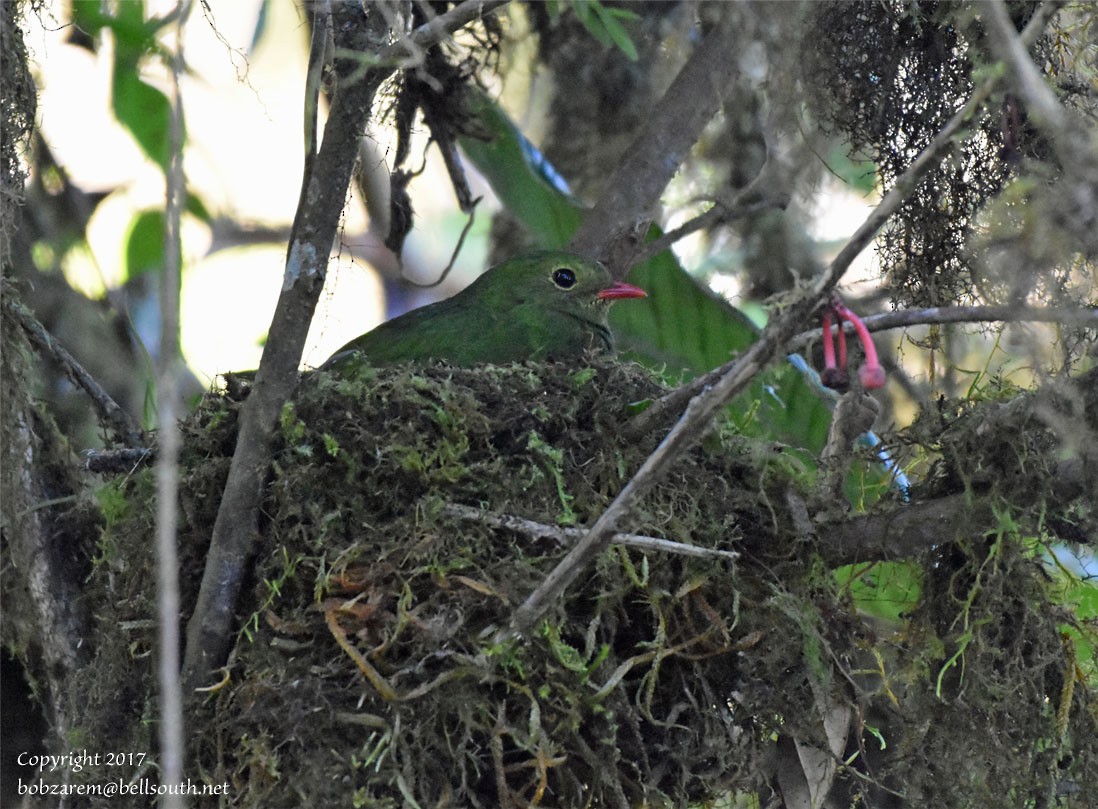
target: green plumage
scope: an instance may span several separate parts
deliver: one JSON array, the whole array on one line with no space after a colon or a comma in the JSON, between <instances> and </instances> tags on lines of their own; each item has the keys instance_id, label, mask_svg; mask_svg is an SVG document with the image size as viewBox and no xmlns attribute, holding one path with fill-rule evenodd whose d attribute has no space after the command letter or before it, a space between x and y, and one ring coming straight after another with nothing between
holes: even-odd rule
<instances>
[{"instance_id":1,"label":"green plumage","mask_svg":"<svg viewBox=\"0 0 1098 809\"><path fill-rule=\"evenodd\" d=\"M482 363L504 364L524 360L558 359L581 355L585 350L613 351L613 341L607 318L609 304L613 299L644 296L643 290L614 281L601 265L564 252L537 252L516 256L488 270L467 288L451 298L415 310L383 324L346 344L322 365L323 369L350 370L363 362L374 366L442 360L462 367Z\"/></svg>"}]
</instances>

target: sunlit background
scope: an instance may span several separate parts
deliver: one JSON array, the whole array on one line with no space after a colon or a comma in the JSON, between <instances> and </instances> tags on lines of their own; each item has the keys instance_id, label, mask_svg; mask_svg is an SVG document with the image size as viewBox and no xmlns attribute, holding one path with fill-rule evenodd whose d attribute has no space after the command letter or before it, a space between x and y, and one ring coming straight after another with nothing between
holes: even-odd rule
<instances>
[{"instance_id":1,"label":"sunlit background","mask_svg":"<svg viewBox=\"0 0 1098 809\"><path fill-rule=\"evenodd\" d=\"M292 2L262 3L258 0L213 3L208 14L196 3L182 43L188 69L180 84L187 131L184 166L190 192L202 201L215 219L215 228L188 214L183 222L182 345L187 362L207 385L222 372L256 367L281 284L286 242L299 193L303 155L303 102L308 33L300 8ZM90 193L110 193L97 208L88 227L88 250L71 251L62 267L72 286L95 298L124 282L124 254L128 231L139 212L164 206L164 176L111 114L109 45L99 56L68 42L69 33L57 8L28 25L30 46L40 88L37 126L75 185ZM306 345L305 364L317 364L349 339L373 327L385 317L385 299L379 277L363 255L378 254L380 240L369 231L364 206L353 200L344 210L340 243L335 246L326 286ZM405 247L406 271L422 276L446 266L465 218L457 209L436 150L431 149L425 174L412 188L419 223ZM445 284L411 303L447 296L470 280L484 263L485 235L493 199L485 198L457 266ZM255 230L257 243L223 248L217 242L217 220L233 220ZM149 59L143 79L168 92L168 79L158 61ZM149 3L149 14L167 14L175 3ZM140 318L135 316L138 332L149 342L156 335L142 333ZM379 132L380 149L384 152L387 133ZM482 182L475 193L491 195Z\"/></svg>"}]
</instances>

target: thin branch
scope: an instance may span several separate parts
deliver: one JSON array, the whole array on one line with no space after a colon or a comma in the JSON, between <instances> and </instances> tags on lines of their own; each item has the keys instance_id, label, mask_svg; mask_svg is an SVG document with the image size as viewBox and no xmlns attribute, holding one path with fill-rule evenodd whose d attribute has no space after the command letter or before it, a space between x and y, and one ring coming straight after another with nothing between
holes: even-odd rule
<instances>
[{"instance_id":1,"label":"thin branch","mask_svg":"<svg viewBox=\"0 0 1098 809\"><path fill-rule=\"evenodd\" d=\"M132 446L139 446L146 443L145 435L135 420L122 408L111 397L88 372L48 331L23 304L10 295L3 295L4 301L32 342L45 354L57 363L72 382L89 396L103 424L108 427L117 443Z\"/></svg>"},{"instance_id":2,"label":"thin branch","mask_svg":"<svg viewBox=\"0 0 1098 809\"><path fill-rule=\"evenodd\" d=\"M1008 305L992 306L956 306L901 310L868 316L863 319L869 330L874 332L913 326L969 322L1046 322L1072 326L1098 327L1098 307L1024 307ZM788 350L792 352L801 350L821 337L821 329L816 328L802 332L790 340ZM845 322L844 327L847 332L853 332L853 327Z\"/></svg>"},{"instance_id":3,"label":"thin branch","mask_svg":"<svg viewBox=\"0 0 1098 809\"><path fill-rule=\"evenodd\" d=\"M283 284L250 397L242 405L237 443L216 519L195 611L188 625L183 678L188 689L197 688L210 673L220 667L228 652L237 601L258 534L258 511L270 458L270 443L280 409L293 393L308 327L323 285L329 256L357 152L357 142L368 119L374 94L391 69L360 71L357 59L334 59L334 69L339 85L333 98L320 147L314 161L306 157L300 199L289 243ZM334 49L366 54L386 33L370 27L383 25L354 4L338 4L333 11ZM322 17L326 6L320 3L315 9ZM315 25L322 29L328 24L320 18ZM321 58L313 54L311 64Z\"/></svg>"},{"instance_id":4,"label":"thin branch","mask_svg":"<svg viewBox=\"0 0 1098 809\"><path fill-rule=\"evenodd\" d=\"M445 514L526 535L536 539L549 539L561 544L572 544L583 536L585 530L577 528L559 528L513 515L500 514L459 504L446 504L442 510ZM644 550L650 550L700 558L712 558L737 559L740 554L734 551L707 548L651 536L628 533L613 533L610 544L617 544Z\"/></svg>"},{"instance_id":5,"label":"thin branch","mask_svg":"<svg viewBox=\"0 0 1098 809\"><path fill-rule=\"evenodd\" d=\"M1070 126L1067 113L1041 75L1027 51L1032 42L1024 43L1010 20L1003 0L996 0L980 8L987 25L988 39L996 56L1006 64L1014 79L1014 85L1026 104L1027 111L1043 129L1052 129L1051 135L1062 135ZM1054 12L1064 3L1048 2L1044 6Z\"/></svg>"},{"instance_id":6,"label":"thin branch","mask_svg":"<svg viewBox=\"0 0 1098 809\"><path fill-rule=\"evenodd\" d=\"M761 370L780 353L802 324L808 321L855 259L928 172L938 164L957 135L994 89L998 77L991 77L979 86L962 109L958 111L905 171L821 275L781 315L770 322L758 340L739 358L705 376L699 393L691 399L684 412L659 445L582 539L515 611L507 635L523 634L529 631L575 579L605 550L618 524L666 473L673 463L704 434L715 414L734 396L744 389ZM1037 14L1023 35L1035 37L1045 24Z\"/></svg>"},{"instance_id":7,"label":"thin branch","mask_svg":"<svg viewBox=\"0 0 1098 809\"><path fill-rule=\"evenodd\" d=\"M303 131L304 157L304 175L311 176L317 151L317 127L320 91L324 68L334 44L331 26L331 14L328 0L318 0L314 4L314 9L304 97Z\"/></svg>"},{"instance_id":8,"label":"thin branch","mask_svg":"<svg viewBox=\"0 0 1098 809\"><path fill-rule=\"evenodd\" d=\"M169 123L170 157L166 179L164 262L160 291L161 328L157 375L157 411L159 418L159 449L156 468L156 545L158 648L160 779L162 784L178 784L183 780L184 728L180 674L180 599L177 549L180 433L178 425L181 381L184 369L180 348L179 308L180 304L181 252L180 222L185 189L183 167L183 112L178 83L183 70L183 31L191 9L191 0L178 0L174 25L176 41L171 61L172 100ZM162 803L165 809L182 809L186 802L181 794L169 791Z\"/></svg>"},{"instance_id":9,"label":"thin branch","mask_svg":"<svg viewBox=\"0 0 1098 809\"><path fill-rule=\"evenodd\" d=\"M620 275L631 266L659 197L708 123L734 88L734 77L738 72L739 49L732 47L732 13L724 12L719 23L706 37L677 75L624 155L595 206L585 216L570 245L573 252L604 260L613 273Z\"/></svg>"},{"instance_id":10,"label":"thin branch","mask_svg":"<svg viewBox=\"0 0 1098 809\"><path fill-rule=\"evenodd\" d=\"M680 226L645 244L642 250L632 260L632 264L642 264L672 246L675 242L696 231L712 227L767 210L786 208L791 198L789 172L783 161L774 154L769 154L760 172L750 183L735 194L730 201L716 200L710 209Z\"/></svg>"},{"instance_id":11,"label":"thin branch","mask_svg":"<svg viewBox=\"0 0 1098 809\"><path fill-rule=\"evenodd\" d=\"M1028 53L1033 41L1017 33L1002 0L997 0L980 9L987 24L988 40L995 55L1007 65L1014 89L1023 101L1028 116L1047 138L1061 165L1071 170L1065 172L1063 193L1071 199L1075 229L1088 237L1092 237L1098 218L1098 153L1095 149L1092 128L1083 124L1062 105ZM1064 2L1045 2L1038 12L1058 10ZM1033 26L1032 21L1026 31Z\"/></svg>"},{"instance_id":12,"label":"thin branch","mask_svg":"<svg viewBox=\"0 0 1098 809\"><path fill-rule=\"evenodd\" d=\"M196 688L222 664L228 653L237 602L259 533L258 513L270 459L270 446L280 410L293 393L310 322L324 284L326 270L346 192L358 153L357 144L365 129L376 90L395 69L394 60L406 52L400 41L382 51L379 59L363 60L390 36L381 15L365 13L362 4L340 3L332 5L333 65L337 83L316 160L306 160L299 205L290 234L283 284L251 393L242 406L237 442L215 523L195 611L188 625L183 677L186 688ZM410 38L418 47L427 49L467 23L503 5L503 0L469 0L411 33ZM321 58L313 54L311 64Z\"/></svg>"},{"instance_id":13,"label":"thin branch","mask_svg":"<svg viewBox=\"0 0 1098 809\"><path fill-rule=\"evenodd\" d=\"M645 244L643 249L631 262L637 265L642 264L669 248L676 242L696 231L713 227L768 210L785 208L788 199L773 199L759 198L741 203L735 201L730 205L717 201L709 209L676 228Z\"/></svg>"},{"instance_id":14,"label":"thin branch","mask_svg":"<svg viewBox=\"0 0 1098 809\"><path fill-rule=\"evenodd\" d=\"M469 23L495 12L511 0L467 0L458 6L418 27L407 36L399 39L383 51L377 59L382 63L400 64L401 67L413 66L421 61L425 51L445 40L449 36ZM414 61L405 64L410 57Z\"/></svg>"},{"instance_id":15,"label":"thin branch","mask_svg":"<svg viewBox=\"0 0 1098 809\"><path fill-rule=\"evenodd\" d=\"M859 562L894 560L914 557L966 533L965 526L985 525L994 518L989 509L980 510L974 506L971 493L963 492L868 514L864 514L836 523L816 525L820 556L830 565L837 566ZM1094 493L1093 469L1088 470L1084 459L1076 458L1059 462L1048 478L1050 494L1059 502L1064 503ZM1024 407L1027 400L1021 397L1015 400Z\"/></svg>"}]
</instances>

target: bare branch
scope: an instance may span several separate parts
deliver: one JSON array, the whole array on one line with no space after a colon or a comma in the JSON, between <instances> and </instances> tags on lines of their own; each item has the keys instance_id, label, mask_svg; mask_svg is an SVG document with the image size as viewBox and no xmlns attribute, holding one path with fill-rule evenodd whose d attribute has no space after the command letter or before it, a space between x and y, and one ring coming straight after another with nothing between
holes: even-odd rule
<instances>
[{"instance_id":1,"label":"bare branch","mask_svg":"<svg viewBox=\"0 0 1098 809\"><path fill-rule=\"evenodd\" d=\"M223 662L228 650L236 604L258 532L258 510L270 457L269 445L281 406L292 394L309 324L324 282L329 254L357 153L357 142L368 118L374 93L391 69L359 70L357 59L335 59L335 70L340 79L325 127L324 138L314 161L307 160L300 200L289 243L284 281L252 392L242 406L237 443L216 521L195 611L188 626L184 670L185 685L193 689ZM361 6L340 3L333 13L336 51L369 52L386 35L373 15L363 16ZM317 27L326 27L324 4L315 6Z\"/></svg>"},{"instance_id":2,"label":"bare branch","mask_svg":"<svg viewBox=\"0 0 1098 809\"><path fill-rule=\"evenodd\" d=\"M137 447L102 451L90 450L85 453L85 470L95 473L107 474L130 473L136 469L138 465L153 461L156 456L155 450L148 447Z\"/></svg>"},{"instance_id":3,"label":"bare branch","mask_svg":"<svg viewBox=\"0 0 1098 809\"><path fill-rule=\"evenodd\" d=\"M161 330L157 374L157 401L159 449L156 467L156 551L158 647L160 778L162 784L177 784L183 779L184 727L180 673L180 598L177 548L180 433L178 427L181 380L185 370L180 350L181 216L186 189L183 168L183 112L178 83L183 70L183 30L191 9L191 0L178 0L174 21L175 45L171 61L172 99L169 124L170 156L166 179L164 262L160 291ZM181 809L185 804L182 794L169 792L161 803L167 809Z\"/></svg>"},{"instance_id":4,"label":"bare branch","mask_svg":"<svg viewBox=\"0 0 1098 809\"><path fill-rule=\"evenodd\" d=\"M496 11L511 0L468 0L412 31L409 35L396 41L379 55L379 62L395 64L410 57L413 65L423 58L423 52L442 42L450 35L471 22Z\"/></svg>"},{"instance_id":5,"label":"bare branch","mask_svg":"<svg viewBox=\"0 0 1098 809\"><path fill-rule=\"evenodd\" d=\"M620 276L631 266L660 195L677 170L705 126L712 118L734 86L732 78L737 72L737 49L731 46L733 15L726 12L719 23L707 36L680 71L624 155L594 208L587 212L570 245L572 251L605 261L613 273Z\"/></svg>"},{"instance_id":6,"label":"bare branch","mask_svg":"<svg viewBox=\"0 0 1098 809\"><path fill-rule=\"evenodd\" d=\"M1003 0L996 0L980 8L988 24L987 28L989 39L996 56L1007 64L1019 94L1025 100L1028 113L1034 117L1036 123L1054 135L1063 135L1070 125L1068 115L1044 80L1027 52L1028 44L1023 42L1010 20ZM1055 12L1062 3L1051 2L1043 4L1045 8ZM1041 24L1042 30L1048 20Z\"/></svg>"},{"instance_id":7,"label":"bare branch","mask_svg":"<svg viewBox=\"0 0 1098 809\"><path fill-rule=\"evenodd\" d=\"M331 28L331 13L328 0L319 0L316 4L312 28L304 97L303 131L304 155L304 174L310 177L317 150L317 126L320 90L324 67L331 55L329 50L334 50L333 34Z\"/></svg>"},{"instance_id":8,"label":"bare branch","mask_svg":"<svg viewBox=\"0 0 1098 809\"><path fill-rule=\"evenodd\" d=\"M980 8L987 23L988 37L992 50L1008 67L1014 88L1023 101L1027 114L1048 139L1060 163L1064 168L1063 191L1072 202L1074 227L1089 238L1093 234L1098 218L1098 154L1094 146L1092 129L1070 114L1060 102L1027 52L1033 40L1017 33L1001 0ZM1041 17L1043 12L1056 11L1063 3L1046 2L1035 17ZM1025 33L1035 24L1032 20Z\"/></svg>"},{"instance_id":9,"label":"bare branch","mask_svg":"<svg viewBox=\"0 0 1098 809\"><path fill-rule=\"evenodd\" d=\"M138 447L147 441L140 427L128 413L116 403L91 375L47 330L28 309L11 295L5 294L2 299L33 343L45 354L58 364L69 379L89 396L103 424L110 429L117 443Z\"/></svg>"},{"instance_id":10,"label":"bare branch","mask_svg":"<svg viewBox=\"0 0 1098 809\"><path fill-rule=\"evenodd\" d=\"M974 504L970 493L959 493L921 502L899 506L890 510L861 515L841 522L817 525L818 550L828 564L835 566L859 562L902 559L919 555L957 536L966 534L965 526L986 525L991 516L990 511L981 512ZM1092 490L1093 469L1088 472L1084 460L1077 458L1059 462L1050 478L1051 490L1055 497L1065 502L1085 495L1088 490Z\"/></svg>"},{"instance_id":11,"label":"bare branch","mask_svg":"<svg viewBox=\"0 0 1098 809\"><path fill-rule=\"evenodd\" d=\"M998 77L991 77L977 88L962 109L958 111L913 162L839 252L826 270L778 317L770 322L759 339L739 358L700 378L697 394L663 440L584 537L547 576L545 580L514 612L509 634L528 632L551 605L575 579L607 546L618 524L666 473L670 467L708 428L713 417L725 403L747 386L757 373L779 354L790 339L825 299L856 257L872 240L878 231L943 156L955 137L994 89ZM1038 14L1027 28L1024 36L1032 37L1043 28L1044 20Z\"/></svg>"},{"instance_id":12,"label":"bare branch","mask_svg":"<svg viewBox=\"0 0 1098 809\"><path fill-rule=\"evenodd\" d=\"M578 528L558 528L517 516L501 514L458 504L446 504L443 508L443 513L463 519L479 522L483 524L524 534L537 539L549 539L559 543L573 543L583 536L585 530ZM702 558L714 558L737 559L740 554L734 551L707 548L655 537L630 533L614 533L610 544L618 544L644 550L660 551L680 555Z\"/></svg>"},{"instance_id":13,"label":"bare branch","mask_svg":"<svg viewBox=\"0 0 1098 809\"><path fill-rule=\"evenodd\" d=\"M332 5L334 70L338 82L315 161L307 157L299 204L289 241L284 280L252 391L242 407L237 442L215 524L197 603L188 627L184 669L185 687L194 688L223 663L228 651L237 601L258 535L258 511L270 459L270 444L281 408L293 393L307 333L324 281L328 262L346 192L358 153L357 144L365 128L377 88L396 69L394 61L408 52L401 42L382 48L390 33L382 16L359 4L341 3ZM409 40L418 47L427 49L467 23L504 4L502 0L469 0L411 33ZM314 4L318 27L326 27L327 3ZM323 57L313 54L310 63L314 65ZM315 112L306 105L306 119ZM377 58L362 58L380 52Z\"/></svg>"},{"instance_id":14,"label":"bare branch","mask_svg":"<svg viewBox=\"0 0 1098 809\"><path fill-rule=\"evenodd\" d=\"M748 185L735 194L730 201L716 200L710 209L672 231L666 233L644 245L643 249L632 260L632 264L642 264L670 247L677 241L698 230L716 226L766 210L786 208L791 197L789 172L783 161L774 154L770 154L761 171Z\"/></svg>"}]
</instances>

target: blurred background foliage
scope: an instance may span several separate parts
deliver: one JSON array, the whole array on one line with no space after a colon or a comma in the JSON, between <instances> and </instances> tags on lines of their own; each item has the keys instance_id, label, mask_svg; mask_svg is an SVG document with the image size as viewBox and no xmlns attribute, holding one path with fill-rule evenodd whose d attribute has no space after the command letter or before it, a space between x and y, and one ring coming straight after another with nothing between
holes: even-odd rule
<instances>
[{"instance_id":1,"label":"blurred background foliage","mask_svg":"<svg viewBox=\"0 0 1098 809\"><path fill-rule=\"evenodd\" d=\"M528 246L564 246L638 129L717 13L735 14L741 43L734 99L710 125L667 190L651 236L674 228L751 183L769 156L784 160L794 181L788 207L759 211L693 233L630 273L651 297L614 308L614 325L624 352L675 382L714 368L748 345L784 294L821 269L877 200L966 98L991 59L974 6L949 3L725 3L560 1L515 4L394 78L378 106L332 259L329 283L302 361L314 367L346 340L411 307L452 294L494 260ZM163 196L168 152L165 27L176 5L146 0L20 3L37 94L34 128L20 152L30 179L4 268L39 318L127 409L149 426L158 317L156 290L164 255ZM184 33L187 204L183 230L183 348L194 377L187 397L193 402L222 372L256 367L281 279L285 246L300 188L301 122L310 17L289 0L210 0L197 6ZM973 303L1096 306L1096 232L1081 225L1059 183L1073 168L1059 164L1015 97L1000 92L847 276L841 292L863 316L889 308ZM930 326L877 335L889 378L877 427L885 439L948 401L1000 397L1094 365L1094 331L1047 324L1013 324L994 327ZM797 370L787 364L769 371L731 408L734 429L796 447L808 467L826 439L830 408ZM1095 9L1067 3L1036 49L1063 104L1092 120L1098 108ZM884 621L897 622L918 602L921 572L912 562L843 567L835 577L862 609ZM1094 554L1030 537L1062 600L1084 624L1098 617ZM55 369L44 368L37 387L77 449L101 445L85 401ZM878 466L868 461L848 485L852 501L865 508L888 488ZM927 448L891 446L904 469L917 476L935 460ZM1092 679L1094 638L1073 629ZM412 3L412 25L448 4ZM441 285L426 290L447 265L469 226L452 271ZM1011 3L1016 25L1024 24L1034 5Z\"/></svg>"}]
</instances>

